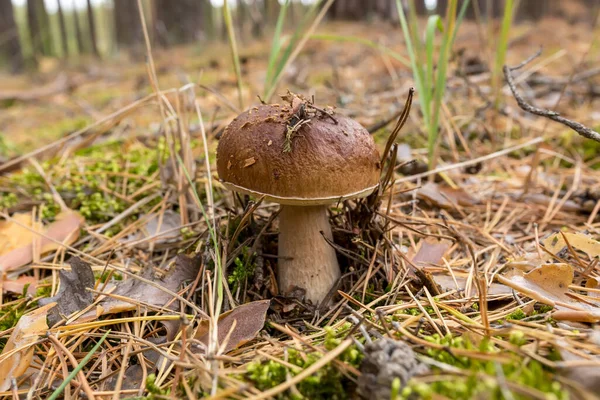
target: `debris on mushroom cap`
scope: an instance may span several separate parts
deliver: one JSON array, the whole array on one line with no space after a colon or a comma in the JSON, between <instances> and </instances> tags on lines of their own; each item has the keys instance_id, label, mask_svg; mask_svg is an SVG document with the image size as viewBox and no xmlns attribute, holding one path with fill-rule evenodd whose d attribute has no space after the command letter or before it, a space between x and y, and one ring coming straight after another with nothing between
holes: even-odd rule
<instances>
[{"instance_id":1,"label":"debris on mushroom cap","mask_svg":"<svg viewBox=\"0 0 600 400\"><path fill-rule=\"evenodd\" d=\"M346 198L362 197L371 193L378 183L381 170L380 157L372 137L365 128L352 119L333 113L330 109L318 107L304 98L291 94L283 97L290 106L270 105L261 105L243 113L230 123L220 140L217 151L217 165L220 180L232 190L259 196L266 195L266 199L285 204L325 204Z\"/></svg>"}]
</instances>

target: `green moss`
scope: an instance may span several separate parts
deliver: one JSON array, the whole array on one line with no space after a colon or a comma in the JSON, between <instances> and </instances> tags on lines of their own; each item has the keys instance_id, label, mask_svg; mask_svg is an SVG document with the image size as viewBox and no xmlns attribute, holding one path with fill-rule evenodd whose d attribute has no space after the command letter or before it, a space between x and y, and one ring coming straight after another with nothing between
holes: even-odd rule
<instances>
[{"instance_id":1,"label":"green moss","mask_svg":"<svg viewBox=\"0 0 600 400\"><path fill-rule=\"evenodd\" d=\"M364 304L368 304L374 301L379 297L375 292L375 285L373 284L368 284L367 288L365 293ZM360 302L363 302L362 294L362 290L352 295L352 297L356 300Z\"/></svg>"},{"instance_id":2,"label":"green moss","mask_svg":"<svg viewBox=\"0 0 600 400\"><path fill-rule=\"evenodd\" d=\"M124 198L129 198L133 201L138 200L143 196L148 196L147 192L137 196L133 196L139 189L148 184L147 178L158 170L159 146L150 148L137 144L131 145L123 152L123 142L113 142L99 146L94 146L78 152L59 166L55 165L56 159L41 165L47 177L69 207L81 213L88 223L102 223L108 221L132 204ZM60 210L44 180L36 170L29 168L4 178L0 182L5 191L0 193L0 209L14 206L23 198L38 202L43 220L52 221ZM120 231L123 227L135 220L136 216L132 216L109 229L106 233L109 237ZM161 198L157 198L139 210L142 212L151 208L159 202Z\"/></svg>"},{"instance_id":3,"label":"green moss","mask_svg":"<svg viewBox=\"0 0 600 400\"><path fill-rule=\"evenodd\" d=\"M522 309L518 308L506 317L507 320L521 320L526 317L527 317L527 315Z\"/></svg>"},{"instance_id":4,"label":"green moss","mask_svg":"<svg viewBox=\"0 0 600 400\"><path fill-rule=\"evenodd\" d=\"M427 349L427 355L437 361L472 372L465 378L455 377L450 380L442 380L427 384L414 379L402 390L400 398L407 399L415 395L419 398L428 399L432 398L436 393L451 399L467 399L484 397L488 399L504 399L501 390L497 383L498 368L502 369L502 373L507 381L523 386L534 388L546 394L547 398L560 400L569 398L568 393L560 384L552 380L552 372L544 367L540 362L530 359L525 363L521 357L516 354L508 353L489 340L484 339L478 346L461 337L456 337L448 335L442 337L436 334L424 338L430 342L444 346L450 350ZM514 360L506 364L502 364L492 361L475 360L464 356L456 356L450 353L452 348L476 351L491 354L500 354L512 356ZM526 344L527 340L524 334L517 330L513 330L509 337L510 343L517 346ZM526 399L521 395L513 392L514 399Z\"/></svg>"},{"instance_id":5,"label":"green moss","mask_svg":"<svg viewBox=\"0 0 600 400\"><path fill-rule=\"evenodd\" d=\"M52 293L52 286L49 284L47 284L42 286L38 285L38 288L37 286L35 297L50 297Z\"/></svg>"},{"instance_id":6,"label":"green moss","mask_svg":"<svg viewBox=\"0 0 600 400\"><path fill-rule=\"evenodd\" d=\"M166 389L162 389L156 385L156 374L150 374L147 378L145 383L145 387L148 393L148 395L144 398L151 400L165 397L169 395L170 390Z\"/></svg>"},{"instance_id":7,"label":"green moss","mask_svg":"<svg viewBox=\"0 0 600 400\"><path fill-rule=\"evenodd\" d=\"M0 209L10 208L15 206L18 204L18 200L17 196L13 193L3 193L5 194L0 194Z\"/></svg>"},{"instance_id":8,"label":"green moss","mask_svg":"<svg viewBox=\"0 0 600 400\"><path fill-rule=\"evenodd\" d=\"M8 134L4 134L6 133L0 131L0 157L8 157L14 154L16 149L15 148L14 144L7 140Z\"/></svg>"},{"instance_id":9,"label":"green moss","mask_svg":"<svg viewBox=\"0 0 600 400\"><path fill-rule=\"evenodd\" d=\"M0 332L13 328L24 314L37 308L37 301L29 301L27 298L27 290L29 285L25 285L23 292L14 302L7 303L5 299L5 304L0 309ZM4 335L0 340L0 353L3 349L8 339L8 335Z\"/></svg>"},{"instance_id":10,"label":"green moss","mask_svg":"<svg viewBox=\"0 0 600 400\"><path fill-rule=\"evenodd\" d=\"M569 150L578 154L584 162L589 161L597 157L600 152L600 143L582 137L572 130L566 130L559 136L559 143L561 148ZM571 167L573 165L561 159L561 166L567 167ZM596 163L590 167L596 169L600 168L600 163ZM599 127L595 127L597 131Z\"/></svg>"},{"instance_id":11,"label":"green moss","mask_svg":"<svg viewBox=\"0 0 600 400\"><path fill-rule=\"evenodd\" d=\"M349 397L353 383L338 370L333 364L329 363L321 368L316 372L296 385L297 390L303 397L298 396L287 392L279 395L278 399L294 399L298 398L313 399L344 399ZM298 369L291 369L275 361L255 362L249 365L245 378L254 384L259 390L267 390L284 382L288 374L292 377L315 363L321 358L321 354L315 352L303 353L294 349L289 349L287 362L300 368ZM336 332L331 329L327 329L324 345L329 351L341 344L343 334L351 326L347 323L344 328ZM358 367L362 359L362 354L355 346L351 346L339 356L338 360Z\"/></svg>"},{"instance_id":12,"label":"green moss","mask_svg":"<svg viewBox=\"0 0 600 400\"><path fill-rule=\"evenodd\" d=\"M232 291L236 291L246 280L254 275L254 271L256 266L254 260L255 254L249 255L249 248L245 246L242 249L242 254L233 261L235 265L232 271L228 276L227 279Z\"/></svg>"},{"instance_id":13,"label":"green moss","mask_svg":"<svg viewBox=\"0 0 600 400\"><path fill-rule=\"evenodd\" d=\"M506 321L515 320L521 320L528 317L539 315L543 315L551 311L554 307L546 305L540 303L536 310L535 308L529 315L524 312L521 308L518 308L506 317Z\"/></svg>"}]
</instances>

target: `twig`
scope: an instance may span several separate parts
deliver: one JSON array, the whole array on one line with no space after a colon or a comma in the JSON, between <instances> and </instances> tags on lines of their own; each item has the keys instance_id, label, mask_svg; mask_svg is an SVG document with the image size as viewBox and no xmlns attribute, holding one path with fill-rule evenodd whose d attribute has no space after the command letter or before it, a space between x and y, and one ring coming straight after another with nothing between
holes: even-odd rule
<instances>
[{"instance_id":1,"label":"twig","mask_svg":"<svg viewBox=\"0 0 600 400\"><path fill-rule=\"evenodd\" d=\"M518 70L526 65L541 54L541 49L533 55L516 66L512 67L505 65L503 66L503 70L507 83L513 94L520 108L532 114L545 117L565 125L575 131L581 136L600 142L600 133L593 130L578 122L570 120L559 115L559 113L551 110L538 108L526 102L523 98L517 91L512 74L512 71Z\"/></svg>"}]
</instances>

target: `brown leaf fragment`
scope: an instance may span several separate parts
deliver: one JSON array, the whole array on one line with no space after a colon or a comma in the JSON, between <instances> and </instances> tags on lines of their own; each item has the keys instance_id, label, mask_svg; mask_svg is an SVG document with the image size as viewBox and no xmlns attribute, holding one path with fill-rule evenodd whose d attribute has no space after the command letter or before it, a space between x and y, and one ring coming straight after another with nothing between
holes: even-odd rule
<instances>
[{"instance_id":1,"label":"brown leaf fragment","mask_svg":"<svg viewBox=\"0 0 600 400\"><path fill-rule=\"evenodd\" d=\"M68 211L64 211L57 215L56 220L47 227L45 234L49 239L42 238L42 253L49 252L60 248L61 246L55 242L63 243L69 245L75 242L79 237L79 231L85 220L79 213L69 210Z\"/></svg>"},{"instance_id":2,"label":"brown leaf fragment","mask_svg":"<svg viewBox=\"0 0 600 400\"><path fill-rule=\"evenodd\" d=\"M455 189L441 186L435 183L430 182L421 187L417 192L417 196L438 207L443 208L455 208L458 206L468 206L478 203L474 198L461 188Z\"/></svg>"},{"instance_id":3,"label":"brown leaf fragment","mask_svg":"<svg viewBox=\"0 0 600 400\"><path fill-rule=\"evenodd\" d=\"M218 320L218 342L220 346L229 335L230 335L224 350L225 354L251 340L253 340L263 327L265 322L267 311L270 305L270 300L260 300L241 305L236 308L221 315ZM207 345L209 340L209 322L204 319L198 329L195 337L201 342Z\"/></svg>"},{"instance_id":4,"label":"brown leaf fragment","mask_svg":"<svg viewBox=\"0 0 600 400\"><path fill-rule=\"evenodd\" d=\"M175 241L180 237L181 217L179 213L171 210L166 210L165 212L152 214L144 217L146 221L145 225L138 231L132 233L119 241L123 243L140 242L137 247L148 247L151 242L155 244L162 244Z\"/></svg>"},{"instance_id":5,"label":"brown leaf fragment","mask_svg":"<svg viewBox=\"0 0 600 400\"><path fill-rule=\"evenodd\" d=\"M61 320L61 319L81 310L90 305L93 301L93 293L87 289L93 289L95 284L95 279L90 264L77 257L73 257L69 262L71 266L71 271L61 270L59 274L60 285L58 293L53 297L42 299L38 302L42 305L54 302L58 305L48 312L48 322L52 326Z\"/></svg>"},{"instance_id":6,"label":"brown leaf fragment","mask_svg":"<svg viewBox=\"0 0 600 400\"><path fill-rule=\"evenodd\" d=\"M48 329L46 318L48 311L56 304L50 303L21 316L5 346L0 357L0 391L6 391L10 389L11 385L11 379L21 377L29 367L33 358L34 345L38 340L40 336L45 334ZM11 355L5 358L8 353L12 353ZM19 350L13 353L17 348Z\"/></svg>"},{"instance_id":7,"label":"brown leaf fragment","mask_svg":"<svg viewBox=\"0 0 600 400\"><path fill-rule=\"evenodd\" d=\"M554 264L545 264L535 268L527 273L515 270L511 277L498 276L498 280L502 283L538 301L552 306L556 306L556 302L570 303L573 299L566 295L567 290L573 279L573 267L567 264L558 263Z\"/></svg>"},{"instance_id":8,"label":"brown leaf fragment","mask_svg":"<svg viewBox=\"0 0 600 400\"><path fill-rule=\"evenodd\" d=\"M462 291L466 289L467 277L462 275L455 274L454 280L452 276L443 274L436 274L432 276L436 284L440 286L443 292L454 290L458 290ZM492 282L488 287L487 294L490 296L502 296L511 295L512 289L505 285Z\"/></svg>"},{"instance_id":9,"label":"brown leaf fragment","mask_svg":"<svg viewBox=\"0 0 600 400\"><path fill-rule=\"evenodd\" d=\"M438 240L430 238L425 238L419 242L416 253L411 260L415 265L423 265L440 264L444 256L452 245L452 242L445 240Z\"/></svg>"},{"instance_id":10,"label":"brown leaf fragment","mask_svg":"<svg viewBox=\"0 0 600 400\"><path fill-rule=\"evenodd\" d=\"M158 307L165 307L169 303L168 308L175 309L179 306L177 302L173 302L173 296L160 288L166 289L172 292L177 292L183 283L195 279L201 264L201 255L190 257L180 254L171 265L169 270L158 274L152 266L147 266L142 270L141 277L157 285L153 285L132 277L117 283L115 289L111 292L111 296L100 300L96 308L84 314L79 318L77 322L89 321L103 315L135 310L140 303Z\"/></svg>"},{"instance_id":11,"label":"brown leaf fragment","mask_svg":"<svg viewBox=\"0 0 600 400\"><path fill-rule=\"evenodd\" d=\"M34 252L45 253L55 250L61 247L60 243L70 245L78 239L80 227L84 222L84 217L73 211L69 210L61 212L55 219L57 220L44 229L32 221L30 214L16 214L11 217L13 221L6 221L0 222L0 240L2 244L0 250L0 271L6 271L20 267L32 261Z\"/></svg>"},{"instance_id":12,"label":"brown leaf fragment","mask_svg":"<svg viewBox=\"0 0 600 400\"><path fill-rule=\"evenodd\" d=\"M243 164L243 168L249 167L250 166L256 163L256 159L254 157L250 157L250 158L245 159Z\"/></svg>"},{"instance_id":13,"label":"brown leaf fragment","mask_svg":"<svg viewBox=\"0 0 600 400\"><path fill-rule=\"evenodd\" d=\"M589 297L584 301L580 301L576 295L569 288L573 281L574 271L571 265L559 263L541 265L526 273L516 269L512 271L512 275L504 276L496 275L498 281L531 298L545 304L553 306L556 310L551 316L558 320L562 319L572 321L586 322L600 320L600 304L593 303Z\"/></svg>"},{"instance_id":14,"label":"brown leaf fragment","mask_svg":"<svg viewBox=\"0 0 600 400\"><path fill-rule=\"evenodd\" d=\"M2 292L10 292L20 294L22 294L27 285L27 294L34 295L37 287L38 281L35 277L31 276L20 276L19 278L12 280L4 280L0 279L1 283Z\"/></svg>"},{"instance_id":15,"label":"brown leaf fragment","mask_svg":"<svg viewBox=\"0 0 600 400\"><path fill-rule=\"evenodd\" d=\"M568 232L556 233L543 240L544 247L552 254L557 254L567 247L567 241L570 246L574 248L582 251L587 254L591 258L600 257L600 242L585 234L577 232L576 233ZM551 259L551 255L545 254L546 259Z\"/></svg>"},{"instance_id":16,"label":"brown leaf fragment","mask_svg":"<svg viewBox=\"0 0 600 400\"><path fill-rule=\"evenodd\" d=\"M598 289L599 285L599 283L598 279L591 277L586 282L586 283L585 287L589 289ZM588 292L588 296L595 298L599 298L600 300L600 295L599 291L591 290Z\"/></svg>"},{"instance_id":17,"label":"brown leaf fragment","mask_svg":"<svg viewBox=\"0 0 600 400\"><path fill-rule=\"evenodd\" d=\"M429 265L441 263L443 257L452 245L451 241L426 238L418 243L416 253L412 252L412 247L409 252L408 257L409 262L410 277L421 286L425 286L432 294L437 295L441 294L440 288L436 283L432 274L427 269L421 268Z\"/></svg>"}]
</instances>

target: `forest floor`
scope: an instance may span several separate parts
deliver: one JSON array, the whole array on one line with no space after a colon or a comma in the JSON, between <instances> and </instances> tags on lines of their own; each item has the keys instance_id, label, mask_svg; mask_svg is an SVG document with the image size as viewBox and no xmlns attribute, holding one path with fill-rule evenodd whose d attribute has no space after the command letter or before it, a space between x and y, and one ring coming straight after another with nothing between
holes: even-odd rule
<instances>
[{"instance_id":1,"label":"forest floor","mask_svg":"<svg viewBox=\"0 0 600 400\"><path fill-rule=\"evenodd\" d=\"M227 44L153 51L153 67L124 57L112 60L82 60L75 66L42 59L39 73L14 77L0 75L0 232L0 267L3 271L0 316L0 396L47 398L53 393L84 398L138 397L159 398L353 398L359 394L374 398L520 398L548 399L593 398L600 389L600 333L595 327L600 318L600 144L583 138L563 125L521 111L507 86L494 93L494 43L489 43L487 28L465 21L458 34L450 67L436 161L430 164L418 92L408 120L397 137L387 191L364 201L349 201L331 209L331 220L343 275L330 307L315 307L301 298L280 296L276 283L277 205L234 196L218 182L214 154L221 132L241 110L257 104L263 92L270 42L239 42L243 90L241 107ZM386 24L325 23L286 71L277 93L298 92L359 121L372 132L382 152L413 85L411 70L398 58L406 56L400 29ZM536 24L514 25L505 63L515 66L543 47L542 54L515 74L520 92L530 101L598 130L600 119L600 44L596 30L560 19L545 19Z\"/></svg>"}]
</instances>

